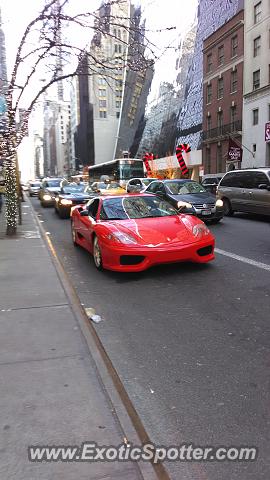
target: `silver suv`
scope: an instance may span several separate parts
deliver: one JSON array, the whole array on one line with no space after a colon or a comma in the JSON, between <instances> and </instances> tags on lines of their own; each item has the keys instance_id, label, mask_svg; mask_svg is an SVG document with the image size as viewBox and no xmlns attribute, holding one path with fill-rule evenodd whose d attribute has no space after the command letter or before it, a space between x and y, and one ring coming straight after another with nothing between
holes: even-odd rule
<instances>
[{"instance_id":1,"label":"silver suv","mask_svg":"<svg viewBox=\"0 0 270 480\"><path fill-rule=\"evenodd\" d=\"M223 200L224 210L224 214L228 216L232 215L235 211L258 214L265 215L270 215L270 167L261 168L238 170L227 172L221 180L218 186L217 193L218 198Z\"/></svg>"}]
</instances>

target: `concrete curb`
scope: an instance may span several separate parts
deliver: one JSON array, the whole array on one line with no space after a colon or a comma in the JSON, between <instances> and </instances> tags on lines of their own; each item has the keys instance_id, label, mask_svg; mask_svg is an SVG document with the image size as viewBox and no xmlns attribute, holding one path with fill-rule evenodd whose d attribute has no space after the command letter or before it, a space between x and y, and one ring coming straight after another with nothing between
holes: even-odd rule
<instances>
[{"instance_id":1,"label":"concrete curb","mask_svg":"<svg viewBox=\"0 0 270 480\"><path fill-rule=\"evenodd\" d=\"M152 443L140 418L129 397L127 392L110 359L93 325L89 320L77 294L55 250L52 242L50 238L46 233L29 199L27 197L33 217L41 234L41 239L45 244L49 253L58 276L66 295L71 309L79 325L88 347L91 356L96 367L96 371L103 390L108 400L112 407L112 411L119 426L123 434L123 441L137 445ZM136 462L143 480L170 480L170 477L162 463L153 464L149 462L142 462Z\"/></svg>"}]
</instances>

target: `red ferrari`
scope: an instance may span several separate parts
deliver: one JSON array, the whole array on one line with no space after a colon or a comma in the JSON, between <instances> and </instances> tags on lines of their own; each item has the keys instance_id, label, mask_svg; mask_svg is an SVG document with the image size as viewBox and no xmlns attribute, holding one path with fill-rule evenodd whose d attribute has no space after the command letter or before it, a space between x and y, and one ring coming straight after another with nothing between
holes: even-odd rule
<instances>
[{"instance_id":1,"label":"red ferrari","mask_svg":"<svg viewBox=\"0 0 270 480\"><path fill-rule=\"evenodd\" d=\"M156 264L186 261L205 263L214 259L214 238L205 224L195 216L181 214L166 201L150 194L129 194L111 197L102 196L91 199L86 205L73 207L71 213L72 236L74 244L82 246L93 255L95 266L99 269L103 268L118 271L142 271Z\"/></svg>"}]
</instances>

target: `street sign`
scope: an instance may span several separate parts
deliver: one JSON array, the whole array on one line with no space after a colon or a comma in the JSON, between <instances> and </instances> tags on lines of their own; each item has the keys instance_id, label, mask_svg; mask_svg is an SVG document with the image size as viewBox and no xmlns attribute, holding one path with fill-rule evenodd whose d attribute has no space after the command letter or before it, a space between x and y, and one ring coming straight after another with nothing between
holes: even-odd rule
<instances>
[{"instance_id":1,"label":"street sign","mask_svg":"<svg viewBox=\"0 0 270 480\"><path fill-rule=\"evenodd\" d=\"M230 137L229 139L228 152L228 161L233 162L239 161L240 163L242 160L242 150L241 146L237 143Z\"/></svg>"},{"instance_id":2,"label":"street sign","mask_svg":"<svg viewBox=\"0 0 270 480\"><path fill-rule=\"evenodd\" d=\"M265 142L270 142L270 122L267 122L265 125Z\"/></svg>"}]
</instances>

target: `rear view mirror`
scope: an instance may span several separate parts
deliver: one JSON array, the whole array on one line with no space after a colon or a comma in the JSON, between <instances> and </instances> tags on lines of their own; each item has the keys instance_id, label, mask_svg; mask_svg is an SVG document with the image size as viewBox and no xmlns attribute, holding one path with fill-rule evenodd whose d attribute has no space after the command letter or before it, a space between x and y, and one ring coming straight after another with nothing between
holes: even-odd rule
<instances>
[{"instance_id":1,"label":"rear view mirror","mask_svg":"<svg viewBox=\"0 0 270 480\"><path fill-rule=\"evenodd\" d=\"M89 215L88 210L84 210L80 211L80 216L88 216Z\"/></svg>"}]
</instances>

